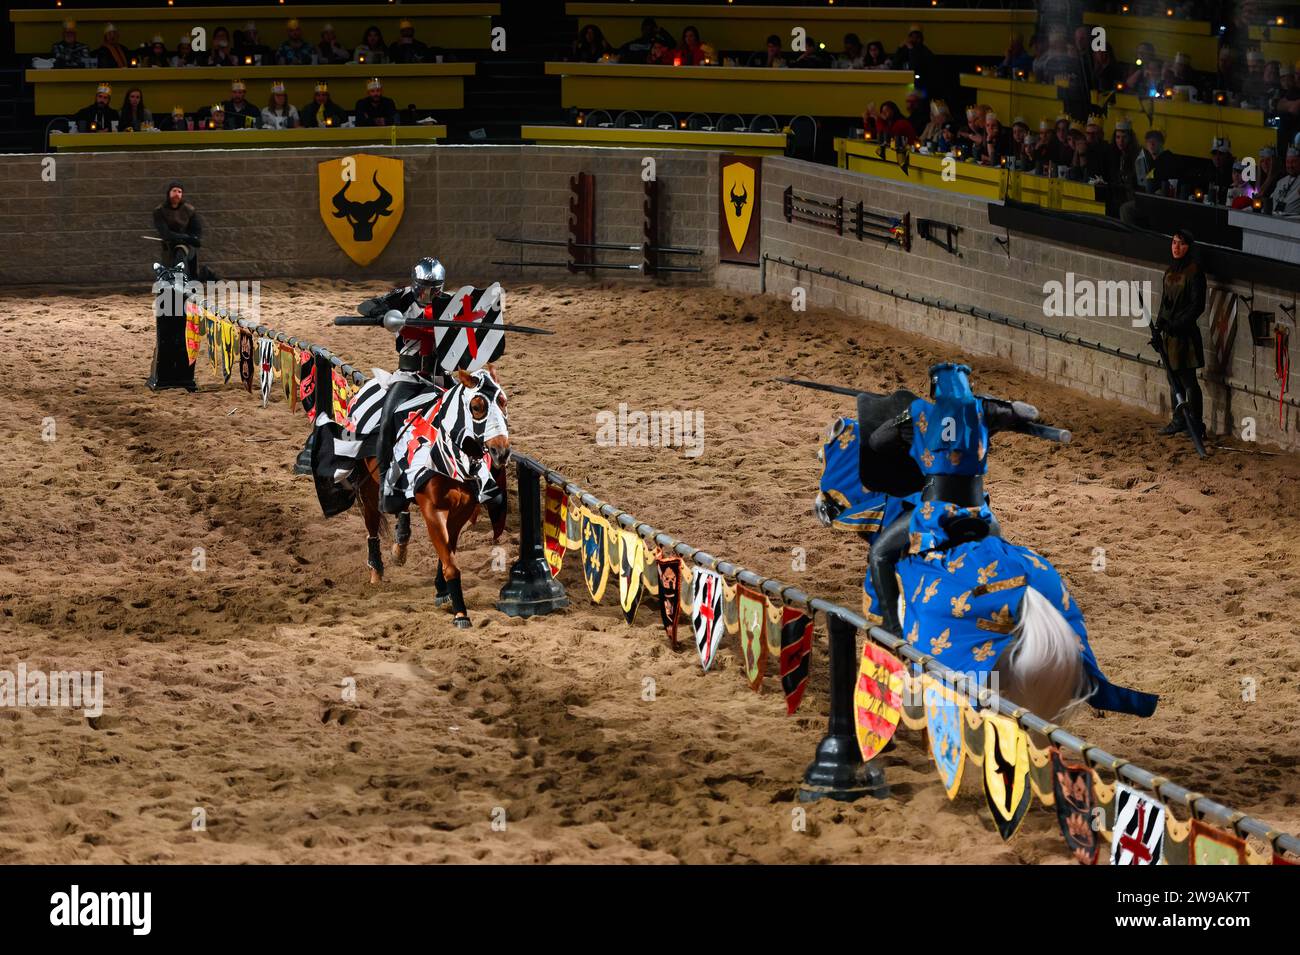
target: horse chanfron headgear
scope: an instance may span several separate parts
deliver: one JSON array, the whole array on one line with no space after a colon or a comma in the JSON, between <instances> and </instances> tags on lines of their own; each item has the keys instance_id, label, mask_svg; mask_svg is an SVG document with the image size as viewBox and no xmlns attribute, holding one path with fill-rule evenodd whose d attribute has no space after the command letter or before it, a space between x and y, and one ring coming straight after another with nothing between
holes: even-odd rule
<instances>
[{"instance_id":1,"label":"horse chanfron headgear","mask_svg":"<svg viewBox=\"0 0 1300 955\"><path fill-rule=\"evenodd\" d=\"M436 296L442 292L445 281L445 269L438 259L426 257L418 261L412 269L412 286L415 291L417 301L422 305L430 305Z\"/></svg>"}]
</instances>

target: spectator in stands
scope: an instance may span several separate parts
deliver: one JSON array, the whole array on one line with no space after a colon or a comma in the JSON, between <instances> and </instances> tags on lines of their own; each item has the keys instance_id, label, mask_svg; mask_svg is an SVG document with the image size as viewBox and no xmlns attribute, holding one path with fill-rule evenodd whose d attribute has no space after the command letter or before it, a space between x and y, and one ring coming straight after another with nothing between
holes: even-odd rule
<instances>
[{"instance_id":1,"label":"spectator in stands","mask_svg":"<svg viewBox=\"0 0 1300 955\"><path fill-rule=\"evenodd\" d=\"M660 30L653 39L650 50L647 56L646 63L650 65L673 65L678 55L674 47L671 35L664 30Z\"/></svg>"},{"instance_id":2,"label":"spectator in stands","mask_svg":"<svg viewBox=\"0 0 1300 955\"><path fill-rule=\"evenodd\" d=\"M1007 164L1009 168L1024 171L1032 171L1036 165L1033 158L1033 145L1034 139L1031 135L1030 126L1026 119L1020 115L1013 119L1011 130L1012 147L1007 156Z\"/></svg>"},{"instance_id":3,"label":"spectator in stands","mask_svg":"<svg viewBox=\"0 0 1300 955\"><path fill-rule=\"evenodd\" d=\"M427 62L431 60L429 48L415 37L415 29L412 21L404 19L399 24L399 37L389 48L388 52L391 62L398 64L414 64Z\"/></svg>"},{"instance_id":4,"label":"spectator in stands","mask_svg":"<svg viewBox=\"0 0 1300 955\"><path fill-rule=\"evenodd\" d=\"M781 39L779 35L773 34L767 38L765 50L757 53L750 57L749 65L757 67L768 67L781 68L787 65L785 55L782 50Z\"/></svg>"},{"instance_id":5,"label":"spectator in stands","mask_svg":"<svg viewBox=\"0 0 1300 955\"><path fill-rule=\"evenodd\" d=\"M105 25L103 36L103 45L95 51L95 55L98 67L102 69L121 68L128 68L130 64L130 54L127 50L119 41L119 32L114 24L109 23Z\"/></svg>"},{"instance_id":6,"label":"spectator in stands","mask_svg":"<svg viewBox=\"0 0 1300 955\"><path fill-rule=\"evenodd\" d=\"M1273 104L1273 114L1279 116L1277 148L1281 153L1293 140L1294 136L1300 133L1300 75L1284 66L1279 76L1280 90Z\"/></svg>"},{"instance_id":7,"label":"spectator in stands","mask_svg":"<svg viewBox=\"0 0 1300 955\"><path fill-rule=\"evenodd\" d=\"M193 205L185 201L183 184L178 180L168 182L165 199L153 212L153 223L159 238L163 240L166 260L169 264L175 262L178 249L184 254L187 275L196 276L197 253L202 244L203 224Z\"/></svg>"},{"instance_id":8,"label":"spectator in stands","mask_svg":"<svg viewBox=\"0 0 1300 955\"><path fill-rule=\"evenodd\" d=\"M912 140L917 141L923 139L923 133L929 121L929 109L921 94L915 90L910 90L905 98L905 116L912 128Z\"/></svg>"},{"instance_id":9,"label":"spectator in stands","mask_svg":"<svg viewBox=\"0 0 1300 955\"><path fill-rule=\"evenodd\" d=\"M199 128L209 130L224 130L230 128L227 122L224 104L216 103L205 111L200 111L200 117Z\"/></svg>"},{"instance_id":10,"label":"spectator in stands","mask_svg":"<svg viewBox=\"0 0 1300 955\"><path fill-rule=\"evenodd\" d=\"M301 123L304 127L338 127L347 122L347 113L331 99L327 83L321 80L315 84L313 101L299 111Z\"/></svg>"},{"instance_id":11,"label":"spectator in stands","mask_svg":"<svg viewBox=\"0 0 1300 955\"><path fill-rule=\"evenodd\" d=\"M1080 79L1084 88L1090 90L1097 88L1093 72L1093 59L1091 28L1086 25L1079 25L1073 32L1073 51L1074 65L1070 72Z\"/></svg>"},{"instance_id":12,"label":"spectator in stands","mask_svg":"<svg viewBox=\"0 0 1300 955\"><path fill-rule=\"evenodd\" d=\"M89 61L96 61L87 46L77 40L76 22L68 19L63 25L62 39L52 47L50 56L54 61L54 68L83 68L87 66Z\"/></svg>"},{"instance_id":13,"label":"spectator in stands","mask_svg":"<svg viewBox=\"0 0 1300 955\"><path fill-rule=\"evenodd\" d=\"M238 64L238 60L234 53L228 29L222 25L214 29L210 50L205 54L202 65L211 67L224 66L234 66Z\"/></svg>"},{"instance_id":14,"label":"spectator in stands","mask_svg":"<svg viewBox=\"0 0 1300 955\"><path fill-rule=\"evenodd\" d=\"M678 49L681 56L681 65L702 65L707 56L707 52L701 42L698 29L692 25L688 25L683 29L681 37L681 44Z\"/></svg>"},{"instance_id":15,"label":"spectator in stands","mask_svg":"<svg viewBox=\"0 0 1300 955\"><path fill-rule=\"evenodd\" d=\"M1122 204L1131 200L1137 188L1136 158L1139 151L1134 139L1131 122L1125 117L1116 122L1111 141L1107 146L1105 179L1109 187L1107 198L1108 213L1115 217Z\"/></svg>"},{"instance_id":16,"label":"spectator in stands","mask_svg":"<svg viewBox=\"0 0 1300 955\"><path fill-rule=\"evenodd\" d=\"M825 44L811 37L808 37L804 51L800 53L789 62L789 66L793 68L830 68L832 61L832 57L825 49Z\"/></svg>"},{"instance_id":17,"label":"spectator in stands","mask_svg":"<svg viewBox=\"0 0 1300 955\"><path fill-rule=\"evenodd\" d=\"M866 48L865 63L865 69L893 69L892 62L887 55L883 42L879 40L873 40L868 43Z\"/></svg>"},{"instance_id":18,"label":"spectator in stands","mask_svg":"<svg viewBox=\"0 0 1300 955\"><path fill-rule=\"evenodd\" d=\"M293 66L314 65L317 58L316 49L304 39L300 22L296 17L287 21L286 26L287 36L276 52L276 62L280 65Z\"/></svg>"},{"instance_id":19,"label":"spectator in stands","mask_svg":"<svg viewBox=\"0 0 1300 955\"><path fill-rule=\"evenodd\" d=\"M978 159L982 165L1000 166L1014 154L1015 148L1011 133L1001 123L995 112L989 111L985 113L985 141Z\"/></svg>"},{"instance_id":20,"label":"spectator in stands","mask_svg":"<svg viewBox=\"0 0 1300 955\"><path fill-rule=\"evenodd\" d=\"M1072 75L1077 67L1077 59L1069 48L1065 31L1055 27L1049 34L1048 47L1034 62L1034 77L1038 82L1052 83L1058 75Z\"/></svg>"},{"instance_id":21,"label":"spectator in stands","mask_svg":"<svg viewBox=\"0 0 1300 955\"><path fill-rule=\"evenodd\" d=\"M1116 60L1112 49L1107 45L1104 49L1093 52L1093 70L1094 88L1100 92L1116 91L1122 87L1128 75L1128 68Z\"/></svg>"},{"instance_id":22,"label":"spectator in stands","mask_svg":"<svg viewBox=\"0 0 1300 955\"><path fill-rule=\"evenodd\" d=\"M907 69L913 72L919 85L928 86L936 77L936 62L935 55L924 43L923 33L919 25L913 23L904 42L891 58L895 69Z\"/></svg>"},{"instance_id":23,"label":"spectator in stands","mask_svg":"<svg viewBox=\"0 0 1300 955\"><path fill-rule=\"evenodd\" d=\"M388 53L381 32L377 26L371 25L365 32L362 44L353 51L353 63L378 65L388 63Z\"/></svg>"},{"instance_id":24,"label":"spectator in stands","mask_svg":"<svg viewBox=\"0 0 1300 955\"><path fill-rule=\"evenodd\" d=\"M1233 46L1220 46L1217 65L1217 71L1214 81L1214 89L1228 91L1239 94L1243 87L1243 77L1241 69L1236 60Z\"/></svg>"},{"instance_id":25,"label":"spectator in stands","mask_svg":"<svg viewBox=\"0 0 1300 955\"><path fill-rule=\"evenodd\" d=\"M1238 161L1233 164L1232 173L1232 183L1227 194L1227 206L1235 211L1252 207L1256 191L1254 185L1244 181L1243 175L1245 168L1245 162Z\"/></svg>"},{"instance_id":26,"label":"spectator in stands","mask_svg":"<svg viewBox=\"0 0 1300 955\"><path fill-rule=\"evenodd\" d=\"M986 135L985 122L985 116L989 111L988 107L978 104L966 108L966 121L965 126L958 129L958 137L961 148L959 150L963 158L977 157L982 152Z\"/></svg>"},{"instance_id":27,"label":"spectator in stands","mask_svg":"<svg viewBox=\"0 0 1300 955\"><path fill-rule=\"evenodd\" d=\"M171 55L166 47L162 36L157 34L152 37L150 44L147 49L143 51L139 58L139 65L143 67L171 67Z\"/></svg>"},{"instance_id":28,"label":"spectator in stands","mask_svg":"<svg viewBox=\"0 0 1300 955\"><path fill-rule=\"evenodd\" d=\"M1163 277L1161 301L1154 323L1157 331L1163 336L1168 371L1178 382L1188 403L1188 416L1204 440L1206 430L1203 421L1203 399L1196 372L1204 365L1203 346L1198 321L1205 307L1207 290L1205 274L1193 250L1194 239L1189 230L1181 229L1174 233L1171 242L1171 262ZM1159 433L1168 436L1184 433L1188 423L1180 416L1171 420ZM1171 395L1170 406L1175 405Z\"/></svg>"},{"instance_id":29,"label":"spectator in stands","mask_svg":"<svg viewBox=\"0 0 1300 955\"><path fill-rule=\"evenodd\" d=\"M1198 101L1202 98L1200 94L1200 88L1202 84L1202 78L1192 67L1190 58L1187 54L1180 52L1175 55L1172 65L1168 66L1163 73L1157 86L1161 90L1166 90L1171 88L1186 95L1189 101Z\"/></svg>"},{"instance_id":30,"label":"spectator in stands","mask_svg":"<svg viewBox=\"0 0 1300 955\"><path fill-rule=\"evenodd\" d=\"M1034 59L1025 49L1023 34L1014 31L1010 36L1005 57L997 67L997 74L1002 77L1024 78L1032 74Z\"/></svg>"},{"instance_id":31,"label":"spectator in stands","mask_svg":"<svg viewBox=\"0 0 1300 955\"><path fill-rule=\"evenodd\" d=\"M865 50L861 41L857 34L851 32L844 35L843 40L844 52L836 57L833 64L834 68L841 69L866 69L867 61Z\"/></svg>"},{"instance_id":32,"label":"spectator in stands","mask_svg":"<svg viewBox=\"0 0 1300 955\"><path fill-rule=\"evenodd\" d=\"M1047 174L1055 169L1056 164L1057 139L1054 124L1045 118L1039 121L1038 135L1031 144L1027 137L1025 154L1030 163L1029 168L1040 174Z\"/></svg>"},{"instance_id":33,"label":"spectator in stands","mask_svg":"<svg viewBox=\"0 0 1300 955\"><path fill-rule=\"evenodd\" d=\"M877 111L875 104L870 104L863 116L865 129L872 134L871 138L877 142L897 142L901 140L909 147L916 135L912 125L901 113L897 105L892 101L885 101Z\"/></svg>"},{"instance_id":34,"label":"spectator in stands","mask_svg":"<svg viewBox=\"0 0 1300 955\"><path fill-rule=\"evenodd\" d=\"M1054 135L1049 145L1051 158L1053 166L1070 165L1073 159L1074 149L1070 137L1071 124L1068 116L1058 115L1054 125Z\"/></svg>"},{"instance_id":35,"label":"spectator in stands","mask_svg":"<svg viewBox=\"0 0 1300 955\"><path fill-rule=\"evenodd\" d=\"M138 87L132 87L126 92L119 115L119 131L139 131L152 125L153 121L152 113L144 106L142 90Z\"/></svg>"},{"instance_id":36,"label":"spectator in stands","mask_svg":"<svg viewBox=\"0 0 1300 955\"><path fill-rule=\"evenodd\" d=\"M261 113L246 97L246 86L243 80L234 80L231 85L231 98L223 103L223 116L225 124L224 128L231 129L250 127L255 128L260 125Z\"/></svg>"},{"instance_id":37,"label":"spectator in stands","mask_svg":"<svg viewBox=\"0 0 1300 955\"><path fill-rule=\"evenodd\" d=\"M920 133L921 142L926 145L932 144L939 139L944 126L950 123L952 119L950 109L943 100L936 99L931 101L930 108L930 120Z\"/></svg>"},{"instance_id":38,"label":"spectator in stands","mask_svg":"<svg viewBox=\"0 0 1300 955\"><path fill-rule=\"evenodd\" d=\"M1216 204L1223 202L1232 183L1232 169L1235 159L1232 153L1230 140L1226 137L1212 139L1211 160L1215 169L1210 183L1214 190L1213 194Z\"/></svg>"},{"instance_id":39,"label":"spectator in stands","mask_svg":"<svg viewBox=\"0 0 1300 955\"><path fill-rule=\"evenodd\" d=\"M299 112L288 100L283 81L274 81L271 86L268 103L261 113L261 123L264 128L278 130L297 128L300 124Z\"/></svg>"},{"instance_id":40,"label":"spectator in stands","mask_svg":"<svg viewBox=\"0 0 1300 955\"><path fill-rule=\"evenodd\" d=\"M120 119L118 112L110 106L111 86L107 83L100 83L97 88L94 103L80 110L74 117L81 131L98 132L112 131L112 124Z\"/></svg>"},{"instance_id":41,"label":"spectator in stands","mask_svg":"<svg viewBox=\"0 0 1300 955\"><path fill-rule=\"evenodd\" d=\"M191 67L199 65L199 56L193 50L190 35L186 33L181 35L177 49L171 58L171 66L176 67Z\"/></svg>"},{"instance_id":42,"label":"spectator in stands","mask_svg":"<svg viewBox=\"0 0 1300 955\"><path fill-rule=\"evenodd\" d=\"M1278 179L1269 196L1271 203L1271 214L1277 216L1300 216L1300 146L1292 145L1287 148L1285 163L1285 175Z\"/></svg>"},{"instance_id":43,"label":"spectator in stands","mask_svg":"<svg viewBox=\"0 0 1300 955\"><path fill-rule=\"evenodd\" d=\"M1067 177L1073 181L1086 182L1092 178L1088 171L1088 145L1086 136L1083 129L1073 125L1069 132L1069 138L1072 151Z\"/></svg>"},{"instance_id":44,"label":"spectator in stands","mask_svg":"<svg viewBox=\"0 0 1300 955\"><path fill-rule=\"evenodd\" d=\"M653 17L644 17L641 23L641 34L636 38L629 41L619 48L617 52L619 61L625 63L646 63L651 46L658 31L658 25Z\"/></svg>"},{"instance_id":45,"label":"spectator in stands","mask_svg":"<svg viewBox=\"0 0 1300 955\"><path fill-rule=\"evenodd\" d=\"M369 80L367 84L367 96L358 101L354 109L357 127L386 126L398 125L398 115L395 103L391 98L383 96L381 80L376 77Z\"/></svg>"},{"instance_id":46,"label":"spectator in stands","mask_svg":"<svg viewBox=\"0 0 1300 955\"><path fill-rule=\"evenodd\" d=\"M157 125L160 130L165 131L185 131L189 128L186 113L180 105L173 107L170 115L158 121Z\"/></svg>"},{"instance_id":47,"label":"spectator in stands","mask_svg":"<svg viewBox=\"0 0 1300 955\"><path fill-rule=\"evenodd\" d=\"M945 155L954 153L960 149L960 144L957 133L958 129L957 124L951 120L941 126L935 138L930 144L931 152Z\"/></svg>"},{"instance_id":48,"label":"spectator in stands","mask_svg":"<svg viewBox=\"0 0 1300 955\"><path fill-rule=\"evenodd\" d=\"M1255 108L1265 108L1270 98L1270 84L1263 55L1260 50L1253 48L1247 52L1247 70L1242 80L1241 105L1251 104Z\"/></svg>"},{"instance_id":49,"label":"spectator in stands","mask_svg":"<svg viewBox=\"0 0 1300 955\"><path fill-rule=\"evenodd\" d=\"M1149 95L1144 87L1143 77L1146 73L1146 66L1156 59L1154 45L1148 41L1143 41L1138 44L1134 65L1124 82L1126 88L1134 91L1139 95Z\"/></svg>"},{"instance_id":50,"label":"spectator in stands","mask_svg":"<svg viewBox=\"0 0 1300 955\"><path fill-rule=\"evenodd\" d=\"M241 37L236 38L235 52L240 61L245 65L268 65L272 63L274 55L272 50L260 41L256 24L250 20L246 25Z\"/></svg>"},{"instance_id":51,"label":"spectator in stands","mask_svg":"<svg viewBox=\"0 0 1300 955\"><path fill-rule=\"evenodd\" d=\"M1167 180L1160 176L1162 164L1158 161L1164 152L1165 137L1161 131L1152 129L1147 132L1144 139L1144 147L1134 158L1136 187L1150 193L1164 194L1166 188Z\"/></svg>"},{"instance_id":52,"label":"spectator in stands","mask_svg":"<svg viewBox=\"0 0 1300 955\"><path fill-rule=\"evenodd\" d=\"M317 47L317 59L320 64L329 65L347 64L352 58L351 52L339 43L333 25L328 23L322 28L320 41Z\"/></svg>"},{"instance_id":53,"label":"spectator in stands","mask_svg":"<svg viewBox=\"0 0 1300 955\"><path fill-rule=\"evenodd\" d=\"M1256 166L1255 197L1267 200L1281 175L1281 167L1276 161L1276 149L1270 146L1266 146L1260 149Z\"/></svg>"},{"instance_id":54,"label":"spectator in stands","mask_svg":"<svg viewBox=\"0 0 1300 955\"><path fill-rule=\"evenodd\" d=\"M612 54L612 47L606 40L600 28L593 24L587 24L573 41L572 54L574 62L596 63L601 61L607 54Z\"/></svg>"}]
</instances>

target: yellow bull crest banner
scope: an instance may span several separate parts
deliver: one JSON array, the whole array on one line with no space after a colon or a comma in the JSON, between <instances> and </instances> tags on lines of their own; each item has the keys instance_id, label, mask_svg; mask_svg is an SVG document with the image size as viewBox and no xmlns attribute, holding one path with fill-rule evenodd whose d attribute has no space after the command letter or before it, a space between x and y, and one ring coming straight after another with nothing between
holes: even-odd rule
<instances>
[{"instance_id":1,"label":"yellow bull crest banner","mask_svg":"<svg viewBox=\"0 0 1300 955\"><path fill-rule=\"evenodd\" d=\"M358 265L367 266L380 255L394 234L401 220L405 204L403 160L364 154L358 154L320 163L318 169L320 214L327 230L344 252Z\"/></svg>"},{"instance_id":2,"label":"yellow bull crest banner","mask_svg":"<svg viewBox=\"0 0 1300 955\"><path fill-rule=\"evenodd\" d=\"M760 191L761 187L761 158L723 155L719 163L719 257L722 262L759 265L761 229Z\"/></svg>"}]
</instances>

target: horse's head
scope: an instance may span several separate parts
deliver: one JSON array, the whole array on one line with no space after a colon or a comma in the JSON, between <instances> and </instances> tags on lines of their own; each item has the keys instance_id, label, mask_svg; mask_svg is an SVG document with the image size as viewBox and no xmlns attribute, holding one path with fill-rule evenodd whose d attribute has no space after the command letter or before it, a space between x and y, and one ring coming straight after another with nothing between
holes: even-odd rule
<instances>
[{"instance_id":1,"label":"horse's head","mask_svg":"<svg viewBox=\"0 0 1300 955\"><path fill-rule=\"evenodd\" d=\"M481 426L481 438L484 449L490 455L493 469L502 469L508 460L510 452L506 394L496 378L494 368L490 365L476 372L469 372L462 369L456 371L455 377L464 388L464 399L469 418L474 422L474 429L477 433Z\"/></svg>"}]
</instances>

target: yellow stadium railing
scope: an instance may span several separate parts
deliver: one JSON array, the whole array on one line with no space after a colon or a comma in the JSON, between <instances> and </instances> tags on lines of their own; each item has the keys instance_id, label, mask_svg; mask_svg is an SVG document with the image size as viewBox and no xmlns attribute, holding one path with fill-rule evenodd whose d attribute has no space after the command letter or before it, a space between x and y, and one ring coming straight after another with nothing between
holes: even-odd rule
<instances>
[{"instance_id":1,"label":"yellow stadium railing","mask_svg":"<svg viewBox=\"0 0 1300 955\"><path fill-rule=\"evenodd\" d=\"M128 88L140 86L145 103L157 114L168 112L178 104L189 112L230 98L232 79L245 81L249 100L260 107L268 101L270 84L276 79L284 82L290 103L301 105L312 101L315 82L328 81L332 99L347 111L366 94L367 79L376 75L383 81L384 93L402 107L412 103L419 109L459 109L463 106L465 77L475 74L475 64L465 63L372 66L348 65L290 69L282 67L117 69L109 70L27 70L26 79L35 88L35 112L42 116L70 115L93 102L98 82L108 82L113 86L112 105L116 107Z\"/></svg>"},{"instance_id":2,"label":"yellow stadium railing","mask_svg":"<svg viewBox=\"0 0 1300 955\"><path fill-rule=\"evenodd\" d=\"M447 136L446 125L426 124L415 126L351 128L270 130L260 129L163 132L53 133L49 141L52 149L59 152L107 152L171 149L187 150L209 148L276 148L353 145L409 145L434 144Z\"/></svg>"},{"instance_id":3,"label":"yellow stadium railing","mask_svg":"<svg viewBox=\"0 0 1300 955\"><path fill-rule=\"evenodd\" d=\"M994 201L1009 199L1059 210L1105 215L1105 203L1098 199L1095 187L1063 179L1045 177L967 162L957 162L945 176L944 156L911 153L908 157L908 167L905 171L900 164L900 155L891 147L886 147L882 158L880 144L863 140L835 138L839 167L871 176Z\"/></svg>"},{"instance_id":4,"label":"yellow stadium railing","mask_svg":"<svg viewBox=\"0 0 1300 955\"><path fill-rule=\"evenodd\" d=\"M704 149L744 155L784 155L788 137L783 133L744 133L715 131L606 128L569 126L524 125L521 130L521 138L542 145L619 147L624 148L649 147L659 149Z\"/></svg>"},{"instance_id":5,"label":"yellow stadium railing","mask_svg":"<svg viewBox=\"0 0 1300 955\"><path fill-rule=\"evenodd\" d=\"M317 43L323 25L333 24L340 42L351 49L362 42L364 32L371 24L378 26L389 43L397 39L400 20L411 19L418 40L447 49L488 49L491 41L491 18L500 14L500 4L468 3L381 5L374 4L221 6L167 6L161 3L154 8L12 9L9 16L14 28L16 53L45 55L61 37L64 20L76 21L79 40L93 49L100 45L105 25L112 22L119 30L119 41L130 50L150 41L154 35L162 35L168 48L174 49L181 34L189 34L194 27L205 27L209 39L218 25L233 31L242 29L249 20L257 23L261 42L275 50L285 39L287 18L298 18L308 42Z\"/></svg>"},{"instance_id":6,"label":"yellow stadium railing","mask_svg":"<svg viewBox=\"0 0 1300 955\"><path fill-rule=\"evenodd\" d=\"M762 69L745 67L640 65L609 63L551 63L546 64L546 75L562 77L562 106L584 109L642 109L693 112L860 117L869 103L893 99L900 104L912 82L911 72L894 71Z\"/></svg>"}]
</instances>

